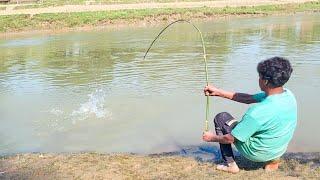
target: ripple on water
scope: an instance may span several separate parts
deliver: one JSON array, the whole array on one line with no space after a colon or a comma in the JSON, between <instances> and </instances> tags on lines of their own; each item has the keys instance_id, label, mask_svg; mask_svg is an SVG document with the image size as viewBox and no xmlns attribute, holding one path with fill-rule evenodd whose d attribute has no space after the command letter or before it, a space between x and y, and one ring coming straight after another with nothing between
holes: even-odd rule
<instances>
[{"instance_id":1,"label":"ripple on water","mask_svg":"<svg viewBox=\"0 0 320 180\"><path fill-rule=\"evenodd\" d=\"M53 38L47 37L42 37L38 38L28 38L24 39L10 40L2 44L0 44L0 47L12 48L16 47L27 46L38 46L43 44L46 43L52 39Z\"/></svg>"}]
</instances>

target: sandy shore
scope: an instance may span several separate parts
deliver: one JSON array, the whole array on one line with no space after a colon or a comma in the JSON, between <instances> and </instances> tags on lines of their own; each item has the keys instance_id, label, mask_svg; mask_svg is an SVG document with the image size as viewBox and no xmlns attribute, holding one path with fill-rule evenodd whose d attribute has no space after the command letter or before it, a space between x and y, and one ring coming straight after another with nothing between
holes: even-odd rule
<instances>
[{"instance_id":1,"label":"sandy shore","mask_svg":"<svg viewBox=\"0 0 320 180\"><path fill-rule=\"evenodd\" d=\"M208 7L212 8L233 7L251 6L272 5L277 5L293 3L302 3L314 1L318 0L258 0L260 1L254 0L217 0L215 1L188 2L181 2L159 3L147 3L125 4L99 5L69 5L54 7L39 8L27 9L19 9L15 10L15 9L4 10L0 11L0 15L7 15L26 14L35 15L33 14L54 13L63 13L82 12L105 11L123 10L136 9L149 9L172 8L176 9L183 8L189 8Z\"/></svg>"}]
</instances>

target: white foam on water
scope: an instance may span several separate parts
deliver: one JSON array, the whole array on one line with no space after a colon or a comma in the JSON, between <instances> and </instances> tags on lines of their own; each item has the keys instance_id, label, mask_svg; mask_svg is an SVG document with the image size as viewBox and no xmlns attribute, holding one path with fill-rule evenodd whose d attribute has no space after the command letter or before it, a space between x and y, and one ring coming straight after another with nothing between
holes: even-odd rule
<instances>
[{"instance_id":1,"label":"white foam on water","mask_svg":"<svg viewBox=\"0 0 320 180\"><path fill-rule=\"evenodd\" d=\"M48 112L56 116L62 115L64 112L62 110L55 108L52 109Z\"/></svg>"},{"instance_id":2,"label":"white foam on water","mask_svg":"<svg viewBox=\"0 0 320 180\"><path fill-rule=\"evenodd\" d=\"M103 119L110 119L112 118L112 114L105 106L106 97L106 93L107 92L102 89L96 89L95 91L87 95L88 96L88 100L86 102L82 103L75 109L70 112L62 110L58 107L54 107L49 110L45 111L42 112L47 113L48 113L52 116L49 122L45 126L49 127L53 130L63 131L61 130L63 130L71 124L68 123L76 124L78 120L79 121L83 121L86 120L90 118ZM40 124L39 126L44 126ZM36 123L40 123L42 122L38 122Z\"/></svg>"},{"instance_id":3,"label":"white foam on water","mask_svg":"<svg viewBox=\"0 0 320 180\"><path fill-rule=\"evenodd\" d=\"M95 117L99 119L108 117L110 118L112 113L105 108L105 103L106 93L102 89L98 89L94 92L88 95L89 98L87 102L80 104L80 107L76 110L75 110L71 113L72 123L74 124L79 120L84 120L90 117Z\"/></svg>"}]
</instances>

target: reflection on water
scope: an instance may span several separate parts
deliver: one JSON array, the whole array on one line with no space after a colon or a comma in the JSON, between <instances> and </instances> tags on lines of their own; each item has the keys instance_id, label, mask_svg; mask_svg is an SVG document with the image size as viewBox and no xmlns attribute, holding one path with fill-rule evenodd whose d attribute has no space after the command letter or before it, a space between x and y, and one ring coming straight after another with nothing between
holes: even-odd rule
<instances>
[{"instance_id":1,"label":"reflection on water","mask_svg":"<svg viewBox=\"0 0 320 180\"><path fill-rule=\"evenodd\" d=\"M0 154L36 151L46 152L87 151L114 152L137 152L150 153L175 150L182 146L199 144L204 123L204 113L205 99L202 94L202 89L205 83L204 65L201 53L201 43L197 33L188 24L179 24L168 30L152 48L146 60L142 60L143 53L154 37L165 24L155 27L125 28L118 30L107 30L95 32L84 32L53 35L33 35L33 37L10 38L0 40ZM195 22L203 32L208 54L210 81L223 88L251 93L258 92L256 65L260 60L277 55L291 59L294 69L293 76L287 86L296 94L299 105L299 124L294 139L289 148L290 151L320 151L320 143L313 141L315 133L319 124L316 114L320 81L320 14L315 13L310 15L300 14L293 16L281 16L257 18L236 18L230 20ZM211 117L221 111L228 111L239 119L248 106L212 97Z\"/></svg>"}]
</instances>

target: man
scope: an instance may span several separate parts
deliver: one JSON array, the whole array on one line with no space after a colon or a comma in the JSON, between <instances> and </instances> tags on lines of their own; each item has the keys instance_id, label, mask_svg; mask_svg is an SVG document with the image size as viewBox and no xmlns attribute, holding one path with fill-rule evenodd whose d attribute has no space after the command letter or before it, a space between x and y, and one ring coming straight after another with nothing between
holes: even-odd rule
<instances>
[{"instance_id":1,"label":"man","mask_svg":"<svg viewBox=\"0 0 320 180\"><path fill-rule=\"evenodd\" d=\"M257 69L259 76L259 86L263 92L253 95L241 93L236 93L223 90L211 85L205 87L204 92L206 96L217 96L247 104L256 103L247 110L240 122L236 121L229 113L223 112L216 115L214 122L216 134L209 132L203 133L203 140L209 142L216 142L220 143L221 155L226 164L218 165L216 169L220 170L235 173L239 172L239 168L234 160L234 156L232 151L231 144L233 143L239 152L247 159L257 162L266 162L265 170L274 170L278 169L279 163L279 159L285 152L289 143L292 138L297 122L297 106L295 98L290 90L283 88L283 86L289 79L292 72L292 68L290 63L287 59L280 57L274 57L258 63Z\"/></svg>"}]
</instances>

